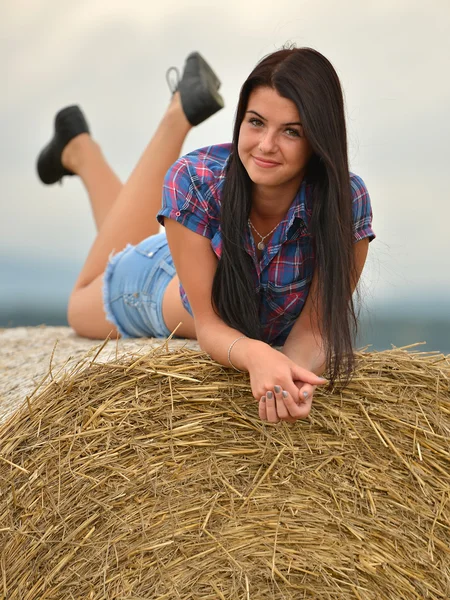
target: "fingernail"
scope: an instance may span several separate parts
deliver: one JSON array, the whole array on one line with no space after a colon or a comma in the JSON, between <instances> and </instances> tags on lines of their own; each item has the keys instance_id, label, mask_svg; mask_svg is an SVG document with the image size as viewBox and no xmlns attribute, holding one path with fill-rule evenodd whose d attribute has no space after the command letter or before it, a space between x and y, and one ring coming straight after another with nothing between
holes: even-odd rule
<instances>
[{"instance_id":1,"label":"fingernail","mask_svg":"<svg viewBox=\"0 0 450 600\"><path fill-rule=\"evenodd\" d=\"M304 398L307 398L308 397L308 393L309 392L305 391L303 393Z\"/></svg>"},{"instance_id":2,"label":"fingernail","mask_svg":"<svg viewBox=\"0 0 450 600\"><path fill-rule=\"evenodd\" d=\"M284 390L282 393L282 397L285 398L289 397L288 396L288 392Z\"/></svg>"},{"instance_id":3,"label":"fingernail","mask_svg":"<svg viewBox=\"0 0 450 600\"><path fill-rule=\"evenodd\" d=\"M266 396L262 396L264 397L261 397L261 401L264 402L266 402Z\"/></svg>"},{"instance_id":4,"label":"fingernail","mask_svg":"<svg viewBox=\"0 0 450 600\"><path fill-rule=\"evenodd\" d=\"M327 379L322 377L319 377L319 379L323 382L327 382Z\"/></svg>"},{"instance_id":5,"label":"fingernail","mask_svg":"<svg viewBox=\"0 0 450 600\"><path fill-rule=\"evenodd\" d=\"M270 391L269 390L266 394L266 398L270 400L273 398L273 393Z\"/></svg>"},{"instance_id":6,"label":"fingernail","mask_svg":"<svg viewBox=\"0 0 450 600\"><path fill-rule=\"evenodd\" d=\"M276 385L274 387L275 393L280 393L282 388L280 386Z\"/></svg>"}]
</instances>

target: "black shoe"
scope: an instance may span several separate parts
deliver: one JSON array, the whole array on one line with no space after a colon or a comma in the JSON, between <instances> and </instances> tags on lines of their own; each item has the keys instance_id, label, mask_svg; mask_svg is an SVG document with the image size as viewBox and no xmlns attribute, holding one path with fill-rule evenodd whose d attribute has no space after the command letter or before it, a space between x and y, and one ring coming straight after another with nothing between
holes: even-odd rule
<instances>
[{"instance_id":1,"label":"black shoe","mask_svg":"<svg viewBox=\"0 0 450 600\"><path fill-rule=\"evenodd\" d=\"M169 81L169 76L172 71L178 73L177 69L173 68L169 69L167 73L167 79L173 93L179 90L180 94L183 110L189 122L194 126L199 124L224 107L224 101L222 97L218 92L221 83L209 65L198 52L193 52L187 57L182 78L172 86Z\"/></svg>"},{"instance_id":2,"label":"black shoe","mask_svg":"<svg viewBox=\"0 0 450 600\"><path fill-rule=\"evenodd\" d=\"M74 173L63 166L61 162L61 158L62 152L66 145L76 136L83 133L90 133L88 125L82 112L78 106L75 105L64 108L56 114L54 128L55 131L52 140L44 148L38 156L37 165L38 176L44 184L52 184L61 180L64 175L74 175Z\"/></svg>"}]
</instances>

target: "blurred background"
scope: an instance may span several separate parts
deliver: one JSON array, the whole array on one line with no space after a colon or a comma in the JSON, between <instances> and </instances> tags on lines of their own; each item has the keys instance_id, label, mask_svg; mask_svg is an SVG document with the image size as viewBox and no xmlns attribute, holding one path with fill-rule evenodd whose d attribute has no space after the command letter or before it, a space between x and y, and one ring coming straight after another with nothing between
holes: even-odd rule
<instances>
[{"instance_id":1,"label":"blurred background","mask_svg":"<svg viewBox=\"0 0 450 600\"><path fill-rule=\"evenodd\" d=\"M450 353L450 243L449 239L450 193L448 188L450 121L448 115L450 104L450 5L448 0L365 0L277 0L230 0L226 2L169 0L159 3L146 0L95 0L72 2L64 0L21 1L0 3L0 49L3 89L0 99L0 205L0 327L46 324L63 326L68 296L96 233L87 198L77 178L65 178L63 185L43 186L35 174L35 157L52 136L54 112L69 104L79 103L87 115L93 134L121 178L126 179L154 130L171 96L164 77L168 66L183 67L185 56L194 49L200 51L219 74L227 107L192 132L183 151L230 140L235 107L240 86L258 59L288 43L313 47L329 58L340 76L345 95L351 170L363 178L371 195L377 239L372 243L361 286L362 324L358 345L381 349L427 341L423 349Z\"/></svg>"}]
</instances>

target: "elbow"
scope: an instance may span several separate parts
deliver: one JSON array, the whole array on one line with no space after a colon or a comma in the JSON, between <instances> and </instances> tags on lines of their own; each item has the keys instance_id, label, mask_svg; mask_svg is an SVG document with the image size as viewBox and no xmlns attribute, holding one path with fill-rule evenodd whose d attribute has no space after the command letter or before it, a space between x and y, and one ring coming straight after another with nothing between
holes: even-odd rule
<instances>
[{"instance_id":1,"label":"elbow","mask_svg":"<svg viewBox=\"0 0 450 600\"><path fill-rule=\"evenodd\" d=\"M197 340L201 350L205 352L212 357L215 353L215 349L217 348L217 337L218 333L217 323L213 320L199 320L195 319L196 334Z\"/></svg>"}]
</instances>

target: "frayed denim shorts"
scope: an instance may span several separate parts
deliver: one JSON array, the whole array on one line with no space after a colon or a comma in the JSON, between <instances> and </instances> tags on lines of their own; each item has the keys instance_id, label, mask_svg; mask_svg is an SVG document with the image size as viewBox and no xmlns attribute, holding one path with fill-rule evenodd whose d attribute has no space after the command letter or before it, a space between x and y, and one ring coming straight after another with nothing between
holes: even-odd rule
<instances>
[{"instance_id":1,"label":"frayed denim shorts","mask_svg":"<svg viewBox=\"0 0 450 600\"><path fill-rule=\"evenodd\" d=\"M125 249L114 255L110 255L103 281L103 301L107 320L115 325L123 338L137 337L168 337L170 333L163 319L162 306L163 296L168 285L176 273L168 245L165 233L160 233L147 238L135 246L128 244Z\"/></svg>"}]
</instances>

